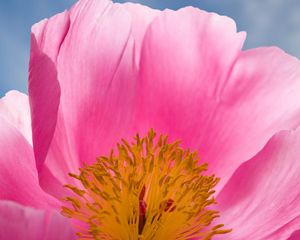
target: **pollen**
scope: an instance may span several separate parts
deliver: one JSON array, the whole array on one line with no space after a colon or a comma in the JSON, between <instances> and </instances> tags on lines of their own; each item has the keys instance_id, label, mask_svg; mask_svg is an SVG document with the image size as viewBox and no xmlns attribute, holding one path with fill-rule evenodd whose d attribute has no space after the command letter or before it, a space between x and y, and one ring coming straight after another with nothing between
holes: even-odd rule
<instances>
[{"instance_id":1,"label":"pollen","mask_svg":"<svg viewBox=\"0 0 300 240\"><path fill-rule=\"evenodd\" d=\"M169 142L167 136L163 135L157 136L152 128L143 139L137 134L132 142L123 140L109 156L97 158L93 165L85 165L80 169L78 175L68 174L77 180L76 186L64 185L70 190L70 196L63 199L62 215L73 219L77 228L78 239L132 240L182 240L195 238L205 240L211 239L214 235L227 233L232 230L223 229L223 224L213 225L213 220L219 216L219 212L211 209L216 202L214 198L214 188L219 180L213 175L205 174L208 164L204 163L200 164L197 152L181 149L179 141Z\"/></svg>"}]
</instances>

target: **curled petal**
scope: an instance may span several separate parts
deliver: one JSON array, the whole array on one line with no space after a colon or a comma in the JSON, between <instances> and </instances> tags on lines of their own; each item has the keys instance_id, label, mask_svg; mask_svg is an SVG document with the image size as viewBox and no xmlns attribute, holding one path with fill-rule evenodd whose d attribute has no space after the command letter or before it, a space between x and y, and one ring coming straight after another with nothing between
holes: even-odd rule
<instances>
[{"instance_id":1,"label":"curled petal","mask_svg":"<svg viewBox=\"0 0 300 240\"><path fill-rule=\"evenodd\" d=\"M300 122L300 62L277 48L262 48L241 52L244 37L244 33L237 33L234 22L230 19L191 8L186 8L175 12L171 11L166 11L154 19L145 35L141 56L141 63L138 82L137 123L142 130L152 127L160 132L164 132L176 139L182 139L185 146L198 150L203 161L208 162L210 171L222 179L217 189L221 189L237 167L255 155L275 133L281 130L295 128Z\"/></svg>"},{"instance_id":2,"label":"curled petal","mask_svg":"<svg viewBox=\"0 0 300 240\"><path fill-rule=\"evenodd\" d=\"M63 184L69 180L68 173L77 171L82 162L92 162L100 153L104 153L122 136L127 136L132 124L133 100L135 84L135 77L136 67L134 57L134 40L130 34L131 28L130 15L128 11L119 4L114 4L110 1L83 0L79 2L69 11L42 22L33 27L33 38L38 45L32 44L32 57L37 52L48 57L47 61L31 61L32 72L31 70L29 92L31 99L37 99L34 101L33 116L37 119L33 123L33 141L38 165L45 165L49 171L40 170L40 178L44 180L43 187L52 193L56 189L48 185L52 180L51 174Z\"/></svg>"},{"instance_id":3,"label":"curled petal","mask_svg":"<svg viewBox=\"0 0 300 240\"><path fill-rule=\"evenodd\" d=\"M221 221L226 222L227 226L233 228L232 233L228 234L227 238L232 240L243 239L286 239L296 230L300 228L300 205L299 207L300 191L298 185L300 178L299 171L300 173L300 128L295 131L283 131L275 135L259 153L254 157L240 166L222 190L217 199L218 205L222 213L222 217Z\"/></svg>"},{"instance_id":4,"label":"curled petal","mask_svg":"<svg viewBox=\"0 0 300 240\"><path fill-rule=\"evenodd\" d=\"M30 113L29 102L28 97L24 94L20 92L16 91L9 91L0 101L0 116L15 127L17 129L18 129L28 142L32 145L32 139L31 124Z\"/></svg>"},{"instance_id":5,"label":"curled petal","mask_svg":"<svg viewBox=\"0 0 300 240\"><path fill-rule=\"evenodd\" d=\"M55 239L60 240L71 240L76 239L73 229L68 220L55 211L47 212L28 207L25 207L14 202L8 201L0 201L0 239L21 240L19 239L40 240L42 239L49 240Z\"/></svg>"},{"instance_id":6,"label":"curled petal","mask_svg":"<svg viewBox=\"0 0 300 240\"><path fill-rule=\"evenodd\" d=\"M58 202L40 188L36 167L34 159L32 146L26 140L19 131L0 117L0 199L7 200L12 200L24 205L47 209L51 207L58 207Z\"/></svg>"}]
</instances>

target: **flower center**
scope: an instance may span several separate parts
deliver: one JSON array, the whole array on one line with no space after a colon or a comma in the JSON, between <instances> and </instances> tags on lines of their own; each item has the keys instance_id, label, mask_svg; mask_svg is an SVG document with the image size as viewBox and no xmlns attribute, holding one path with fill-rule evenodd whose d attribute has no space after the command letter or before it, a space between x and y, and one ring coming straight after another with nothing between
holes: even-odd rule
<instances>
[{"instance_id":1,"label":"flower center","mask_svg":"<svg viewBox=\"0 0 300 240\"><path fill-rule=\"evenodd\" d=\"M208 176L203 173L207 170L207 163L199 164L199 159L197 153L181 149L178 141L169 144L167 136L160 135L156 140L154 131L150 130L147 136L141 139L137 134L132 143L122 140L122 144L117 145L117 155L112 151L109 157L99 157L94 164L80 168L80 175L68 174L72 177L78 179L78 186L64 185L73 191L73 195L65 198L61 214L78 221L78 237L84 239L107 239L154 240L176 239L180 240L196 238L208 240L214 235L226 233L232 231L221 229L223 224L211 226L212 221L219 216L218 211L207 209L208 206L216 203L213 197L215 187L219 180L214 176Z\"/></svg>"}]
</instances>

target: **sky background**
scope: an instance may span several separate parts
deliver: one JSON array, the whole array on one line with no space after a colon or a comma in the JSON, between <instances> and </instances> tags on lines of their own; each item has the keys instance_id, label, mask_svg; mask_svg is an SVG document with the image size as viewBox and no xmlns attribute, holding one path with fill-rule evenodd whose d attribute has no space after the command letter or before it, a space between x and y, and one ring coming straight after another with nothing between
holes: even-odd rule
<instances>
[{"instance_id":1,"label":"sky background","mask_svg":"<svg viewBox=\"0 0 300 240\"><path fill-rule=\"evenodd\" d=\"M138 2L154 8L162 9L167 8L176 9L190 5L206 10L229 16L235 20L237 24L238 30L243 30L247 32L247 36L246 43L244 47L246 49L261 46L266 46L275 45L280 47L290 54L300 58L300 0L197 0L134 0L131 2ZM77 1L73 0L0 0L0 96L3 96L8 90L15 89L27 93L28 66L29 58L29 42L31 25L45 18L48 18L57 13L64 11ZM117 2L124 2L126 1L120 0Z\"/></svg>"}]
</instances>

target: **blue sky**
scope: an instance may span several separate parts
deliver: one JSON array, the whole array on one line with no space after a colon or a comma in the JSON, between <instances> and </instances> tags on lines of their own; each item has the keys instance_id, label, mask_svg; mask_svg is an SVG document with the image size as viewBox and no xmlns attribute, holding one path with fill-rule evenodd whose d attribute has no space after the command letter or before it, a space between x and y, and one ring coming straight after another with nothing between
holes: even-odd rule
<instances>
[{"instance_id":1,"label":"blue sky","mask_svg":"<svg viewBox=\"0 0 300 240\"><path fill-rule=\"evenodd\" d=\"M289 53L300 58L300 0L247 0L243 1L239 0L134 0L131 2L138 2L156 8L162 9L167 8L176 9L190 5L209 11L215 12L232 17L236 22L239 30L243 30L247 31L247 38L245 48L251 48L259 46L264 46L277 45ZM0 96L3 96L8 90L15 89L19 90L23 92L27 92L27 73L29 57L29 38L31 25L44 18L47 18L70 7L76 0L0 0ZM119 2L124 2L124 0L119 0Z\"/></svg>"}]
</instances>

